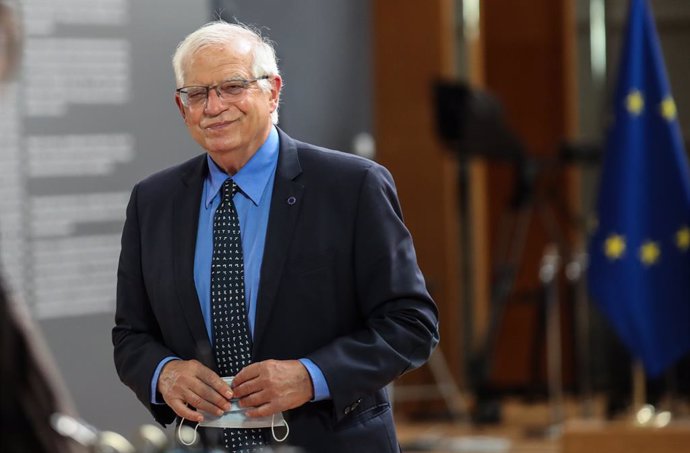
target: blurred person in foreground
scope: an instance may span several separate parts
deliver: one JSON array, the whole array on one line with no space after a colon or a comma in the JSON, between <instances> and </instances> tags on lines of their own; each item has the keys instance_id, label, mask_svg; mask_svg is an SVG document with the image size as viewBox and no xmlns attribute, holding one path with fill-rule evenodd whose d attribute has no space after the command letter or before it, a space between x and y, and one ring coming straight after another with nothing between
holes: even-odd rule
<instances>
[{"instance_id":1,"label":"blurred person in foreground","mask_svg":"<svg viewBox=\"0 0 690 453\"><path fill-rule=\"evenodd\" d=\"M4 83L14 75L18 66L18 62L20 51L20 35L19 24L15 17L13 8L4 2L0 0L0 81Z\"/></svg>"},{"instance_id":2,"label":"blurred person in foreground","mask_svg":"<svg viewBox=\"0 0 690 453\"><path fill-rule=\"evenodd\" d=\"M0 280L0 452L60 453L77 451L77 445L55 432L51 426L51 416L56 413L73 414L72 404L59 378L58 373L38 328L33 322L26 307L18 301L13 301Z\"/></svg>"},{"instance_id":3,"label":"blurred person in foreground","mask_svg":"<svg viewBox=\"0 0 690 453\"><path fill-rule=\"evenodd\" d=\"M404 225L392 177L385 168L369 160L299 142L276 127L282 82L271 43L246 26L221 22L209 23L181 41L172 60L177 84L175 101L191 136L207 152L152 176L135 185L127 210L118 273L117 308L113 336L115 364L122 381L130 387L159 423L169 424L177 417L196 423L225 414L237 402L245 421L284 416L290 428L287 443L310 452L399 452L389 400L384 387L400 375L425 363L438 341L437 312L418 267L410 234ZM271 442L271 428L246 428L205 429L205 436L223 436L217 441L230 451L260 451ZM233 377L230 387L220 377Z\"/></svg>"},{"instance_id":4,"label":"blurred person in foreground","mask_svg":"<svg viewBox=\"0 0 690 453\"><path fill-rule=\"evenodd\" d=\"M78 446L59 435L51 428L50 417L55 413L73 413L73 407L38 328L33 322L25 305L11 298L2 278L0 278L0 452L62 453L78 451ZM0 82L5 83L17 70L20 49L20 33L13 9L4 2L0 2Z\"/></svg>"}]
</instances>

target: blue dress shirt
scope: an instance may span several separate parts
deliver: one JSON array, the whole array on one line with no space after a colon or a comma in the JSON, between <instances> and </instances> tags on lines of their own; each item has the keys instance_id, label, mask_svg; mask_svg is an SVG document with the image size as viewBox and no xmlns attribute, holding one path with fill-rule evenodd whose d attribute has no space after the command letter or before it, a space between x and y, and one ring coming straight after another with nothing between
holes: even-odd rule
<instances>
[{"instance_id":1,"label":"blue dress shirt","mask_svg":"<svg viewBox=\"0 0 690 453\"><path fill-rule=\"evenodd\" d=\"M262 263L273 187L279 152L279 137L276 129L272 128L268 138L252 157L232 178L240 189L233 198L239 219L244 262L245 294L250 333L253 337L260 280L260 271ZM213 250L213 221L216 210L220 203L220 190L225 180L230 177L207 154L209 174L204 182L197 234L194 267L194 280L206 329L211 344L213 344L210 291L211 279L211 266ZM322 371L310 359L299 359L310 374L314 388L314 401L330 398L330 392ZM151 401L157 404L161 403L156 396L158 377L163 366L177 357L169 357L160 362L154 374L151 385Z\"/></svg>"}]
</instances>

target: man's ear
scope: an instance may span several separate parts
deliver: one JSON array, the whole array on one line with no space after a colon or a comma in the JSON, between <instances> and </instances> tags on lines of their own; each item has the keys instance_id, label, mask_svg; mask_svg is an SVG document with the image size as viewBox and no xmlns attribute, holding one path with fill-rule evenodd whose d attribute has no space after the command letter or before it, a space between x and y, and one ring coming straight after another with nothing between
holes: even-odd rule
<instances>
[{"instance_id":1,"label":"man's ear","mask_svg":"<svg viewBox=\"0 0 690 453\"><path fill-rule=\"evenodd\" d=\"M280 75L274 75L271 81L271 100L274 111L278 106L280 97L280 93L282 88L282 79Z\"/></svg>"},{"instance_id":2,"label":"man's ear","mask_svg":"<svg viewBox=\"0 0 690 453\"><path fill-rule=\"evenodd\" d=\"M175 97L175 101L179 111L184 121L185 120L186 122L186 112L184 107L178 94L176 94Z\"/></svg>"}]
</instances>

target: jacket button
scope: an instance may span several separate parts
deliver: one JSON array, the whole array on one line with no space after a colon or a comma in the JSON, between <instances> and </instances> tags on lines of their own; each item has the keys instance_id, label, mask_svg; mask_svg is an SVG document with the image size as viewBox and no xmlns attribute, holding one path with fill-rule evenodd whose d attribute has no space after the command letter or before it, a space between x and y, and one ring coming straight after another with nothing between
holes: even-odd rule
<instances>
[{"instance_id":1,"label":"jacket button","mask_svg":"<svg viewBox=\"0 0 690 453\"><path fill-rule=\"evenodd\" d=\"M351 412L351 407L349 406L344 409L344 414L347 415Z\"/></svg>"}]
</instances>

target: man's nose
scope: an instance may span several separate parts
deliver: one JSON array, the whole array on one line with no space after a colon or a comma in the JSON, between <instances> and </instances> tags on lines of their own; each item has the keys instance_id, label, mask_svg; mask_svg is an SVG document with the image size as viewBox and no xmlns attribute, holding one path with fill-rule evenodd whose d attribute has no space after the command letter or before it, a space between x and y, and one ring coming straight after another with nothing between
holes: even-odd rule
<instances>
[{"instance_id":1,"label":"man's nose","mask_svg":"<svg viewBox=\"0 0 690 453\"><path fill-rule=\"evenodd\" d=\"M220 97L216 87L209 90L205 107L205 113L211 115L215 115L225 110L226 108L226 104Z\"/></svg>"}]
</instances>

